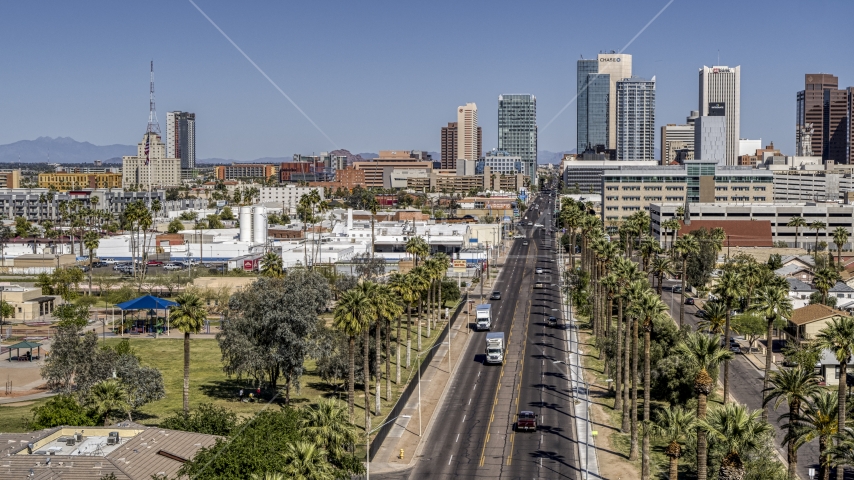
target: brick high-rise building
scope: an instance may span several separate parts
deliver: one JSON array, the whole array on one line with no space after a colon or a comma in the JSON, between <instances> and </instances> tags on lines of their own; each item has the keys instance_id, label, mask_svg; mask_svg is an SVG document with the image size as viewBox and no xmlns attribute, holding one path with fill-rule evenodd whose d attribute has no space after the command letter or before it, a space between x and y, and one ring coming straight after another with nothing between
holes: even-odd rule
<instances>
[{"instance_id":1,"label":"brick high-rise building","mask_svg":"<svg viewBox=\"0 0 854 480\"><path fill-rule=\"evenodd\" d=\"M851 110L851 98L852 89L842 90L838 89L838 78L830 74L805 74L805 89L797 93L796 142L800 145L802 135L808 142L812 155L821 156L824 161L830 160L844 164L851 164L849 129Z\"/></svg>"},{"instance_id":2,"label":"brick high-rise building","mask_svg":"<svg viewBox=\"0 0 854 480\"><path fill-rule=\"evenodd\" d=\"M441 128L441 169L455 169L458 156L458 122L449 122L447 126ZM478 126L476 130L476 147L477 159L482 155L482 127Z\"/></svg>"}]
</instances>

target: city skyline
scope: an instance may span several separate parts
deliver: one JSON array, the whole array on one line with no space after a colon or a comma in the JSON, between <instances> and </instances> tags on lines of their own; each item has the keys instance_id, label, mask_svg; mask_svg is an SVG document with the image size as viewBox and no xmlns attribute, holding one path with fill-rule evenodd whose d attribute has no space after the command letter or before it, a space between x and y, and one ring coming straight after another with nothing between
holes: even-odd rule
<instances>
[{"instance_id":1,"label":"city skyline","mask_svg":"<svg viewBox=\"0 0 854 480\"><path fill-rule=\"evenodd\" d=\"M656 79L656 132L667 123L682 123L686 112L697 108L697 70L704 65L741 65L741 137L772 141L786 153L795 154L795 94L803 88L803 74L824 72L838 76L840 88L854 84L854 67L835 58L851 42L844 34L844 11L854 12L854 6L843 2L826 2L823 7L836 13L828 18L826 49L815 49L791 39L743 35L747 20L733 21L727 10L742 10L741 20L761 13L765 22L793 25L815 7L790 1L758 6L727 2L705 5L675 1L647 29L643 28L668 2L639 5L627 2L572 6L533 4L534 15L517 19L531 38L474 39L477 56L452 52L453 39L444 37L472 14L484 25L498 18L506 5L495 4L488 12L468 4L437 3L389 7L335 4L334 10L310 5L196 3L330 137L332 144L265 80L190 3L153 1L149 8L162 13L154 23L141 17L129 6L108 3L81 8L54 2L50 8L19 3L6 6L0 35L10 47L0 52L5 98L0 145L44 136L67 137L100 145L137 143L144 132L148 111L148 62L153 59L160 122L169 110L197 113L197 158L221 157L242 160L345 148L353 152L401 148L440 151L438 129L450 122L449 109L471 102L478 105L484 152L498 146L498 95L508 92L529 92L538 98L538 149L551 151L570 150L576 146L576 110L573 106L551 121L575 95L576 59L622 47L643 30L623 53L633 55L633 75ZM696 19L723 25L714 36L674 41L671 25ZM563 29L566 18L591 17L614 10L609 28L591 34ZM433 33L428 40L405 35L409 18L420 18ZM437 81L434 75L411 75L412 64L427 72L450 68L458 70L453 82ZM293 34L317 22L341 34L320 38ZM278 34L282 20L289 35ZM126 34L148 29L148 35Z\"/></svg>"}]
</instances>

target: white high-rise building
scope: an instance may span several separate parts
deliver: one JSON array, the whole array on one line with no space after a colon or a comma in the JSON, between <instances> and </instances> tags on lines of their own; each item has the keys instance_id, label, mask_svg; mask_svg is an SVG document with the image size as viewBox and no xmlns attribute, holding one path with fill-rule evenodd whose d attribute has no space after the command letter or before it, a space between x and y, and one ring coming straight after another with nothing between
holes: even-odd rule
<instances>
[{"instance_id":1,"label":"white high-rise building","mask_svg":"<svg viewBox=\"0 0 854 480\"><path fill-rule=\"evenodd\" d=\"M711 67L705 66L699 69L699 108L701 116L726 116L726 136L727 144L726 165L738 165L740 123L740 67L715 66ZM695 158L699 158L695 153Z\"/></svg>"},{"instance_id":2,"label":"white high-rise building","mask_svg":"<svg viewBox=\"0 0 854 480\"><path fill-rule=\"evenodd\" d=\"M654 160L655 140L655 76L650 80L637 77L630 77L617 82L617 160Z\"/></svg>"},{"instance_id":3,"label":"white high-rise building","mask_svg":"<svg viewBox=\"0 0 854 480\"><path fill-rule=\"evenodd\" d=\"M478 115L476 103L467 103L466 105L458 107L457 128L457 138L456 145L457 149L456 160L477 160L479 155L478 144Z\"/></svg>"},{"instance_id":4,"label":"white high-rise building","mask_svg":"<svg viewBox=\"0 0 854 480\"><path fill-rule=\"evenodd\" d=\"M602 53L597 55L599 75L609 75L610 86L609 91L608 122L608 149L613 150L617 148L617 101L617 82L632 77L632 56L628 54L620 54L613 52L611 53Z\"/></svg>"}]
</instances>

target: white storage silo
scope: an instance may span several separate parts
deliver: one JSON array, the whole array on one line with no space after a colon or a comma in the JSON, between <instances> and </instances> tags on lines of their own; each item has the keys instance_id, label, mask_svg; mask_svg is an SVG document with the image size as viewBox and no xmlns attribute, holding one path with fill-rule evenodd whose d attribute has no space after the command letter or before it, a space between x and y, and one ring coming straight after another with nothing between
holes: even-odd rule
<instances>
[{"instance_id":1,"label":"white storage silo","mask_svg":"<svg viewBox=\"0 0 854 480\"><path fill-rule=\"evenodd\" d=\"M253 229L254 233L253 239L253 243L260 244L265 243L267 238L267 218L266 207L260 206L255 206L253 215L254 221Z\"/></svg>"},{"instance_id":2,"label":"white storage silo","mask_svg":"<svg viewBox=\"0 0 854 480\"><path fill-rule=\"evenodd\" d=\"M244 206L239 209L239 240L242 242L252 242L252 207Z\"/></svg>"}]
</instances>

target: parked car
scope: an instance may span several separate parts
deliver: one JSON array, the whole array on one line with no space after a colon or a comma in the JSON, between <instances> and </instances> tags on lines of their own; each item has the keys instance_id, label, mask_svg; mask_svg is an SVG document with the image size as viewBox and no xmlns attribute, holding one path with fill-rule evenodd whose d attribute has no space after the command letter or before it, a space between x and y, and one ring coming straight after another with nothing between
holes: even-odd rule
<instances>
[{"instance_id":1,"label":"parked car","mask_svg":"<svg viewBox=\"0 0 854 480\"><path fill-rule=\"evenodd\" d=\"M101 259L101 262L107 264L107 265L111 265L117 263L115 259L111 258L104 258L106 259Z\"/></svg>"},{"instance_id":2,"label":"parked car","mask_svg":"<svg viewBox=\"0 0 854 480\"><path fill-rule=\"evenodd\" d=\"M99 262L93 262L92 267L95 268L100 268L105 267L108 265L107 263L102 261L97 261Z\"/></svg>"},{"instance_id":3,"label":"parked car","mask_svg":"<svg viewBox=\"0 0 854 480\"><path fill-rule=\"evenodd\" d=\"M163 266L164 264L164 262L156 260L150 260L148 261L147 262L147 266Z\"/></svg>"},{"instance_id":4,"label":"parked car","mask_svg":"<svg viewBox=\"0 0 854 480\"><path fill-rule=\"evenodd\" d=\"M735 344L737 345L731 345L729 350L735 354L741 354L742 352L742 351L739 345Z\"/></svg>"},{"instance_id":5,"label":"parked car","mask_svg":"<svg viewBox=\"0 0 854 480\"><path fill-rule=\"evenodd\" d=\"M695 301L694 298L690 297L689 297L685 299L685 304L688 305L695 305Z\"/></svg>"},{"instance_id":6,"label":"parked car","mask_svg":"<svg viewBox=\"0 0 854 480\"><path fill-rule=\"evenodd\" d=\"M501 298L501 292L499 291L493 291L490 298L492 300L500 300Z\"/></svg>"},{"instance_id":7,"label":"parked car","mask_svg":"<svg viewBox=\"0 0 854 480\"><path fill-rule=\"evenodd\" d=\"M164 270L168 270L171 271L176 270L180 270L183 268L180 264L170 263L163 266Z\"/></svg>"},{"instance_id":8,"label":"parked car","mask_svg":"<svg viewBox=\"0 0 854 480\"><path fill-rule=\"evenodd\" d=\"M538 274L542 274L544 269L539 267L535 269L535 273Z\"/></svg>"},{"instance_id":9,"label":"parked car","mask_svg":"<svg viewBox=\"0 0 854 480\"><path fill-rule=\"evenodd\" d=\"M516 431L537 431L537 415L530 411L521 411L517 417L516 427Z\"/></svg>"}]
</instances>

